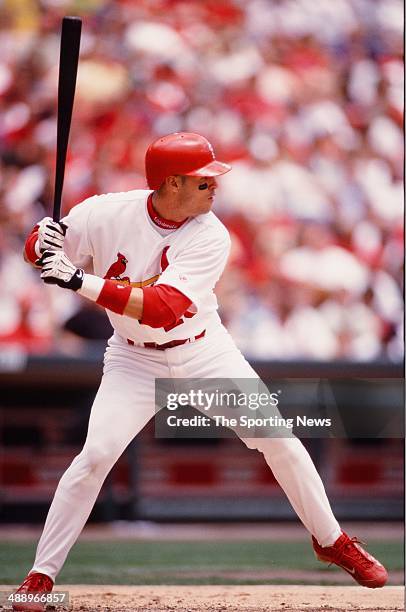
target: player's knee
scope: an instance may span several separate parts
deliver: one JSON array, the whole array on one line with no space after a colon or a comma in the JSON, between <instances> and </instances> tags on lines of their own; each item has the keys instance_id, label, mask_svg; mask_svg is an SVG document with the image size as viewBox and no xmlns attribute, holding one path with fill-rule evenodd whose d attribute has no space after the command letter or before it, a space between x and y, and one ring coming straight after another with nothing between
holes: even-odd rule
<instances>
[{"instance_id":1,"label":"player's knee","mask_svg":"<svg viewBox=\"0 0 406 612\"><path fill-rule=\"evenodd\" d=\"M300 440L294 437L289 437L287 438L248 438L243 440L247 447L251 449L255 449L262 453L266 457L270 457L274 460L280 459L284 461L288 460L291 461L299 461L304 449L304 448Z\"/></svg>"},{"instance_id":2,"label":"player's knee","mask_svg":"<svg viewBox=\"0 0 406 612\"><path fill-rule=\"evenodd\" d=\"M91 444L85 446L81 454L82 454L86 465L86 472L91 473L104 472L109 471L116 461L116 455L111 449L99 444Z\"/></svg>"}]
</instances>

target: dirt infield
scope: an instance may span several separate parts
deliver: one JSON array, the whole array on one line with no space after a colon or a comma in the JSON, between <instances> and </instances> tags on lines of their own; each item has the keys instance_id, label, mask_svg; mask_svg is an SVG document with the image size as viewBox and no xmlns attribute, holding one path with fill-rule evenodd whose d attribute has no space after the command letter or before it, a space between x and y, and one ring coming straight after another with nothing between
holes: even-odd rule
<instances>
[{"instance_id":1,"label":"dirt infield","mask_svg":"<svg viewBox=\"0 0 406 612\"><path fill-rule=\"evenodd\" d=\"M367 589L360 587L278 586L138 586L64 586L63 589L69 591L74 612L196 612L243 612L302 611L347 612L362 610L371 612L386 611L394 612L404 610L403 587L388 587L377 590Z\"/></svg>"}]
</instances>

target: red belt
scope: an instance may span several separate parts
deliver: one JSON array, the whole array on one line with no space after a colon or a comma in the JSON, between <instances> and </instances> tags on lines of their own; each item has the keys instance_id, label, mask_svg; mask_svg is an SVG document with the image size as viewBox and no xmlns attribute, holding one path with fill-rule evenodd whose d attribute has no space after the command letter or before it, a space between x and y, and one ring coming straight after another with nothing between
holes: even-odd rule
<instances>
[{"instance_id":1,"label":"red belt","mask_svg":"<svg viewBox=\"0 0 406 612\"><path fill-rule=\"evenodd\" d=\"M176 340L171 341L160 345L156 343L152 342L147 342L136 345L138 346L159 350L164 350L178 346L188 343L192 343L204 337L207 330L203 330L200 334L192 338ZM127 339L127 343L132 346L137 344L131 339Z\"/></svg>"}]
</instances>

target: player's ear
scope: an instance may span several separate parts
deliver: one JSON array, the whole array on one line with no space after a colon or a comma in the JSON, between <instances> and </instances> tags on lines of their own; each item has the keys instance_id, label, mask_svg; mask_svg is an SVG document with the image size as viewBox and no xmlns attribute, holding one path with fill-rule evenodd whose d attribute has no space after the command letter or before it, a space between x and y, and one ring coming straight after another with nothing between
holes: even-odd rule
<instances>
[{"instance_id":1,"label":"player's ear","mask_svg":"<svg viewBox=\"0 0 406 612\"><path fill-rule=\"evenodd\" d=\"M184 178L178 175L173 175L166 178L165 182L169 190L174 193L179 191L183 183L182 178Z\"/></svg>"}]
</instances>

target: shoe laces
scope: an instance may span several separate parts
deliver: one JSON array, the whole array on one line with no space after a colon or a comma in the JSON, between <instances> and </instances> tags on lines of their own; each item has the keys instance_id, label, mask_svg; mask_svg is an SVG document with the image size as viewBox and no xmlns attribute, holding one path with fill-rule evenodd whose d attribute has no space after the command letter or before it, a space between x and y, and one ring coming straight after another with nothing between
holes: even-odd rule
<instances>
[{"instance_id":1,"label":"shoe laces","mask_svg":"<svg viewBox=\"0 0 406 612\"><path fill-rule=\"evenodd\" d=\"M367 545L356 537L352 537L344 540L336 549L336 560L340 562L345 553L348 547L351 551L351 557L356 561L360 562L362 566L366 567L370 567L373 563L373 561L368 553L357 545Z\"/></svg>"},{"instance_id":2,"label":"shoe laces","mask_svg":"<svg viewBox=\"0 0 406 612\"><path fill-rule=\"evenodd\" d=\"M29 574L20 587L26 586L30 588L30 590L37 591L48 591L52 590L53 584L51 578L44 574L39 573Z\"/></svg>"}]
</instances>

